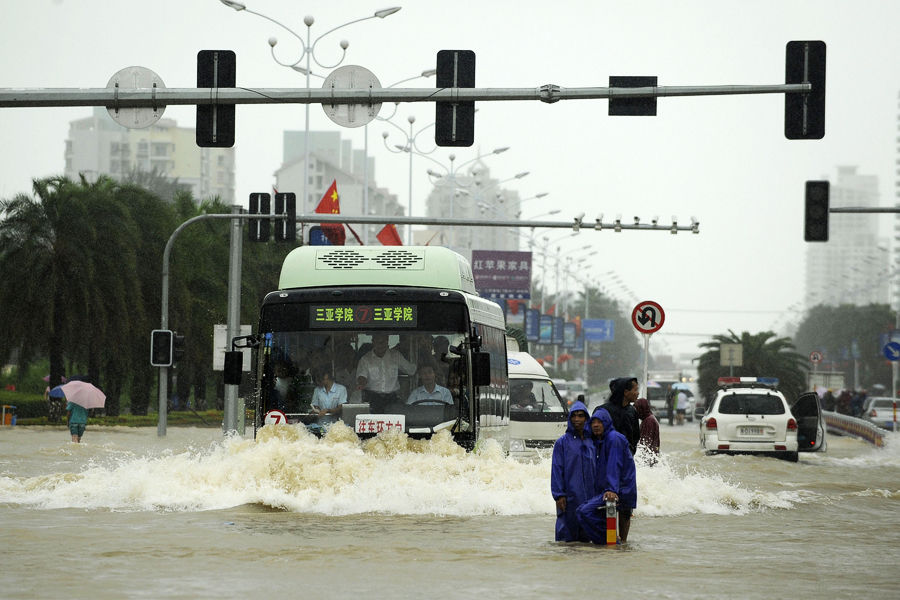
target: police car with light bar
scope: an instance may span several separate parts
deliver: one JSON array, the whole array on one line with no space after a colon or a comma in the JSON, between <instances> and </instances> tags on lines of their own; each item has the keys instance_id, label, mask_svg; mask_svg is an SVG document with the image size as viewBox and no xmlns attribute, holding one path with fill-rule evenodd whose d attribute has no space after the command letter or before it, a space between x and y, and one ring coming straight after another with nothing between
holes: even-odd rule
<instances>
[{"instance_id":1,"label":"police car with light bar","mask_svg":"<svg viewBox=\"0 0 900 600\"><path fill-rule=\"evenodd\" d=\"M729 454L768 454L796 462L800 451L818 451L825 449L825 427L817 395L813 391L802 394L794 404L789 406L784 396L777 388L778 380L774 378L758 377L724 377L719 379L716 394L700 424L700 444L708 454L724 453Z\"/></svg>"}]
</instances>

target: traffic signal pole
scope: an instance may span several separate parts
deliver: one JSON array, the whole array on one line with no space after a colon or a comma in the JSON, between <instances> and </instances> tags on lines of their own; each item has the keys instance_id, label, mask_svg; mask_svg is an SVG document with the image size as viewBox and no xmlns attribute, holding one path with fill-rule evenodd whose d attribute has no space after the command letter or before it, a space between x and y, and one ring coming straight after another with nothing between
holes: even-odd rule
<instances>
[{"instance_id":1,"label":"traffic signal pole","mask_svg":"<svg viewBox=\"0 0 900 600\"><path fill-rule=\"evenodd\" d=\"M346 89L269 88L144 88L128 89L96 88L0 88L0 108L26 107L102 106L116 109L133 108L159 108L169 105L252 104L371 104L393 102L539 101L553 103L562 100L695 96L803 93L812 91L811 83L789 84L698 86L597 87L578 87L568 88L550 84L534 88L451 88L433 89L411 88Z\"/></svg>"},{"instance_id":2,"label":"traffic signal pole","mask_svg":"<svg viewBox=\"0 0 900 600\"><path fill-rule=\"evenodd\" d=\"M287 215L253 214L242 213L241 205L233 205L231 214L204 214L189 219L177 227L168 240L163 252L162 268L160 329L169 330L169 261L174 243L179 234L191 224L210 219L231 219L231 233L229 265L227 343L239 334L242 245L242 220L267 219L288 221L287 228L295 227L299 223L343 223L446 225L455 226L570 228L577 231L582 228L618 232L625 230L657 231L675 233L683 231L699 234L699 222L692 219L690 225L666 224L636 224L622 223L619 219L604 224L598 217L593 224L583 224L581 216L569 222L553 221L510 221L426 218L391 216L355 216L320 214L298 215L292 219ZM158 386L158 437L166 437L167 430L168 367L159 367ZM239 404L236 385L225 385L225 412L223 426L226 433L237 432Z\"/></svg>"}]
</instances>

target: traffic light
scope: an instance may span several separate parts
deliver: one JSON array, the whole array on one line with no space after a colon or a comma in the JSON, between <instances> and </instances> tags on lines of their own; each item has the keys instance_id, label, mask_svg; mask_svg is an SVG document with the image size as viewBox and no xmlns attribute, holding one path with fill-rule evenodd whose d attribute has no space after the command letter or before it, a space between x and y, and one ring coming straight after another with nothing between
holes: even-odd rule
<instances>
[{"instance_id":1,"label":"traffic light","mask_svg":"<svg viewBox=\"0 0 900 600\"><path fill-rule=\"evenodd\" d=\"M474 124L475 104L473 100L466 102L436 102L435 143L439 146L471 146L474 142ZM475 53L470 50L442 50L437 53L436 88L475 88Z\"/></svg>"},{"instance_id":2,"label":"traffic light","mask_svg":"<svg viewBox=\"0 0 900 600\"><path fill-rule=\"evenodd\" d=\"M179 362L184 356L185 350L185 336L176 334L177 332L173 334L172 349L172 362L175 363Z\"/></svg>"},{"instance_id":3,"label":"traffic light","mask_svg":"<svg viewBox=\"0 0 900 600\"><path fill-rule=\"evenodd\" d=\"M822 41L790 41L786 47L786 84L809 83L813 86L811 92L785 93L785 138L790 139L823 139L825 132L825 104L826 44Z\"/></svg>"},{"instance_id":4,"label":"traffic light","mask_svg":"<svg viewBox=\"0 0 900 600\"><path fill-rule=\"evenodd\" d=\"M829 237L829 181L806 181L805 193L804 238L806 242L827 242Z\"/></svg>"},{"instance_id":5,"label":"traffic light","mask_svg":"<svg viewBox=\"0 0 900 600\"><path fill-rule=\"evenodd\" d=\"M196 144L200 147L230 147L234 146L235 130L235 104L222 104L217 102L212 104L198 104L196 116ZM236 84L236 54L229 50L200 50L197 56L197 88L234 88Z\"/></svg>"},{"instance_id":6,"label":"traffic light","mask_svg":"<svg viewBox=\"0 0 900 600\"><path fill-rule=\"evenodd\" d=\"M293 242L296 238L296 195L292 192L275 194L275 206L274 215L278 217L286 215L288 219L276 219L275 226L275 240Z\"/></svg>"},{"instance_id":7,"label":"traffic light","mask_svg":"<svg viewBox=\"0 0 900 600\"><path fill-rule=\"evenodd\" d=\"M254 215L270 215L271 207L271 196L267 193L251 193L249 197L249 214ZM249 219L249 241L267 242L270 234L270 223L269 219Z\"/></svg>"},{"instance_id":8,"label":"traffic light","mask_svg":"<svg viewBox=\"0 0 900 600\"><path fill-rule=\"evenodd\" d=\"M151 356L150 365L156 367L168 367L172 365L173 347L173 332L169 330L153 330L151 333Z\"/></svg>"}]
</instances>

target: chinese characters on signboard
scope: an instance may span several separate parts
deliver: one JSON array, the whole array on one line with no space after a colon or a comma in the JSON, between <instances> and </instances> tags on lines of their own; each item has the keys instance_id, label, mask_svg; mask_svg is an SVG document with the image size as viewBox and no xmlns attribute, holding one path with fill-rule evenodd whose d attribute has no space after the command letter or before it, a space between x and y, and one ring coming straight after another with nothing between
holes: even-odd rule
<instances>
[{"instance_id":1,"label":"chinese characters on signboard","mask_svg":"<svg viewBox=\"0 0 900 600\"><path fill-rule=\"evenodd\" d=\"M377 327L389 326L396 327L417 327L417 307L412 305L313 305L310 308L310 328Z\"/></svg>"},{"instance_id":2,"label":"chinese characters on signboard","mask_svg":"<svg viewBox=\"0 0 900 600\"><path fill-rule=\"evenodd\" d=\"M507 298L522 299L530 299L532 253L527 251L512 251L472 250L472 266L476 289L481 296L493 299Z\"/></svg>"}]
</instances>

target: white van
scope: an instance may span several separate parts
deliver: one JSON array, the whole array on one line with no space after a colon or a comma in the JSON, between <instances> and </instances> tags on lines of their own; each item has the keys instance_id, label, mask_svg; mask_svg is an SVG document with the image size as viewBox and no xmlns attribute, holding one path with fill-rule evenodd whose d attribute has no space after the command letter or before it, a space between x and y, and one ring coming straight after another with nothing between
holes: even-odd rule
<instances>
[{"instance_id":1,"label":"white van","mask_svg":"<svg viewBox=\"0 0 900 600\"><path fill-rule=\"evenodd\" d=\"M555 385L541 365L528 352L508 351L508 370L510 394L510 440L509 455L518 458L535 458L542 454L548 454L557 439L564 434L567 426L568 412L565 403Z\"/></svg>"}]
</instances>

